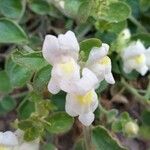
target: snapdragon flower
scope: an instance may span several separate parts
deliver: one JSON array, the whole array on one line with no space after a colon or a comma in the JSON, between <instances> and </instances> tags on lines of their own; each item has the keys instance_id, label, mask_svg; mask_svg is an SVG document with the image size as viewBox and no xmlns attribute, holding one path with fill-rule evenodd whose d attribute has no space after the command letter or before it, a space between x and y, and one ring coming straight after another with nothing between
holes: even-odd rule
<instances>
[{"instance_id":1,"label":"snapdragon flower","mask_svg":"<svg viewBox=\"0 0 150 150\"><path fill-rule=\"evenodd\" d=\"M147 67L146 61L145 50L146 50L144 46L141 42L140 40L137 41L132 43L127 47L124 49L121 55L123 60L124 66L124 68L123 68L126 73L130 73L132 70L136 70L138 72L142 75L145 75L148 70L148 65Z\"/></svg>"},{"instance_id":2,"label":"snapdragon flower","mask_svg":"<svg viewBox=\"0 0 150 150\"><path fill-rule=\"evenodd\" d=\"M18 145L16 147L15 146L13 150L39 150L40 140L39 139L33 140L35 141L28 142L24 141L23 136L24 136L24 132L21 130L19 129L15 131L15 134L18 139Z\"/></svg>"},{"instance_id":3,"label":"snapdragon flower","mask_svg":"<svg viewBox=\"0 0 150 150\"><path fill-rule=\"evenodd\" d=\"M89 57L87 61L86 66L87 67L92 71L93 71L99 80L99 82L100 82L105 79L108 83L113 84L115 83L115 81L112 74L111 69L112 68L111 65L111 59L107 56L109 48L109 45L104 43L102 43L102 46L100 48L96 47L92 48L91 53L90 51Z\"/></svg>"},{"instance_id":4,"label":"snapdragon flower","mask_svg":"<svg viewBox=\"0 0 150 150\"><path fill-rule=\"evenodd\" d=\"M14 133L10 131L5 131L7 132L0 132L0 150L13 150L14 147L18 144L18 140Z\"/></svg>"},{"instance_id":5,"label":"snapdragon flower","mask_svg":"<svg viewBox=\"0 0 150 150\"><path fill-rule=\"evenodd\" d=\"M96 93L93 88L92 90L91 88L91 90L83 95L79 95L72 93L68 93L66 97L66 100L65 109L68 114L73 117L78 116L80 122L86 126L89 126L94 120L94 113L93 113L97 107L98 105L98 98Z\"/></svg>"},{"instance_id":6,"label":"snapdragon flower","mask_svg":"<svg viewBox=\"0 0 150 150\"><path fill-rule=\"evenodd\" d=\"M80 67L77 63L79 52L79 45L75 36L73 32L72 31L68 31L67 33L63 35L63 34L58 35L58 38L54 37L56 36L48 35L46 37L43 46L43 56L53 67L51 73L51 77L50 81L48 85L48 89L52 94L56 94L61 90L65 91L66 92L72 92L77 91L77 89L82 93L90 90L90 87L85 87L84 89L82 88L83 84L82 81L86 86L92 80L87 80L87 76L88 75L85 74L90 72L91 71L84 71L87 73L83 73L83 78L80 77ZM97 80L94 74L92 72L90 73L91 77L88 77L88 79L93 79L92 81L94 80L93 84L97 84ZM86 79L87 84L86 85L84 81L85 77Z\"/></svg>"}]
</instances>

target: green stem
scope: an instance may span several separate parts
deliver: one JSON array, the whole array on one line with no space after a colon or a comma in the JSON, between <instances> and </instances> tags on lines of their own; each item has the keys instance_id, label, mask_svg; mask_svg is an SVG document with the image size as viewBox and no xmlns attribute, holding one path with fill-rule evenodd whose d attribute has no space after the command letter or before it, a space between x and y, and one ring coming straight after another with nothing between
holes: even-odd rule
<instances>
[{"instance_id":1,"label":"green stem","mask_svg":"<svg viewBox=\"0 0 150 150\"><path fill-rule=\"evenodd\" d=\"M132 16L130 16L129 19L132 23L136 25L140 30L146 33L147 33L147 31L139 21L137 20Z\"/></svg>"},{"instance_id":2,"label":"green stem","mask_svg":"<svg viewBox=\"0 0 150 150\"><path fill-rule=\"evenodd\" d=\"M85 150L92 150L92 146L91 137L91 132L90 127L88 127L84 126L83 129L84 136L85 146Z\"/></svg>"},{"instance_id":3,"label":"green stem","mask_svg":"<svg viewBox=\"0 0 150 150\"><path fill-rule=\"evenodd\" d=\"M149 99L150 95L150 75L148 78L149 80L149 84L148 84L146 92L144 97L147 99Z\"/></svg>"},{"instance_id":4,"label":"green stem","mask_svg":"<svg viewBox=\"0 0 150 150\"><path fill-rule=\"evenodd\" d=\"M136 89L129 84L122 78L121 82L128 91L137 97L138 98L134 100L136 100L140 103L146 106L149 105L149 104L146 98L138 93Z\"/></svg>"}]
</instances>

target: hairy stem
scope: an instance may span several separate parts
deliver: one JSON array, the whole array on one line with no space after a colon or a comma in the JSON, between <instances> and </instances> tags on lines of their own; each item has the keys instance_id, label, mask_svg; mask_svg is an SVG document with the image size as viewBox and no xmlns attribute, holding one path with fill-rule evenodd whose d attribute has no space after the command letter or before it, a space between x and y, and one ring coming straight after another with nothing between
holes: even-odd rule
<instances>
[{"instance_id":1,"label":"hairy stem","mask_svg":"<svg viewBox=\"0 0 150 150\"><path fill-rule=\"evenodd\" d=\"M149 105L149 104L146 98L138 93L136 89L129 84L122 78L121 82L126 89L131 93L137 97L138 98L134 100L136 100L140 103L146 106Z\"/></svg>"},{"instance_id":2,"label":"hairy stem","mask_svg":"<svg viewBox=\"0 0 150 150\"><path fill-rule=\"evenodd\" d=\"M88 150L92 150L92 146L91 137L91 132L90 127L85 127L84 125L83 129L84 137L85 145L85 149Z\"/></svg>"},{"instance_id":3,"label":"hairy stem","mask_svg":"<svg viewBox=\"0 0 150 150\"><path fill-rule=\"evenodd\" d=\"M135 20L137 19L132 16L130 16L129 19L132 23L136 25L140 30L146 33L147 33L147 31L143 26L138 20Z\"/></svg>"}]
</instances>

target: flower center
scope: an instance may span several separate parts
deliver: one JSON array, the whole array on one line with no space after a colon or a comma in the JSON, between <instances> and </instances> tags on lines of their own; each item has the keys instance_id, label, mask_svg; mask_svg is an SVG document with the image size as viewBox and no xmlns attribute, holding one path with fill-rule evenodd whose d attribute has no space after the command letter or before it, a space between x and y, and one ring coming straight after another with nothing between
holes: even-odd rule
<instances>
[{"instance_id":1,"label":"flower center","mask_svg":"<svg viewBox=\"0 0 150 150\"><path fill-rule=\"evenodd\" d=\"M103 65L107 65L111 63L111 61L109 57L107 56L103 57L102 59L100 59L99 63Z\"/></svg>"},{"instance_id":2,"label":"flower center","mask_svg":"<svg viewBox=\"0 0 150 150\"><path fill-rule=\"evenodd\" d=\"M6 146L0 145L0 150L9 150Z\"/></svg>"},{"instance_id":3,"label":"flower center","mask_svg":"<svg viewBox=\"0 0 150 150\"><path fill-rule=\"evenodd\" d=\"M93 98L93 91L89 91L89 92L84 95L85 96L78 95L77 98L80 104L85 105L86 104L90 104L92 102Z\"/></svg>"},{"instance_id":4,"label":"flower center","mask_svg":"<svg viewBox=\"0 0 150 150\"><path fill-rule=\"evenodd\" d=\"M144 60L144 55L142 53L141 55L135 56L134 59L137 64L141 64Z\"/></svg>"},{"instance_id":5,"label":"flower center","mask_svg":"<svg viewBox=\"0 0 150 150\"><path fill-rule=\"evenodd\" d=\"M60 64L61 69L62 69L65 74L71 74L73 72L74 68L74 66L73 62L65 62L67 63Z\"/></svg>"}]
</instances>

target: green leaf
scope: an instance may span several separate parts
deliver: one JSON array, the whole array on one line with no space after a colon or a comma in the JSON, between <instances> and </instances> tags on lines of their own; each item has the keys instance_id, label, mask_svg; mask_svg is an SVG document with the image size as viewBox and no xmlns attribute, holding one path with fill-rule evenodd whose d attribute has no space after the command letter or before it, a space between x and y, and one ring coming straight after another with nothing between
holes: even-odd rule
<instances>
[{"instance_id":1,"label":"green leaf","mask_svg":"<svg viewBox=\"0 0 150 150\"><path fill-rule=\"evenodd\" d=\"M53 114L46 120L51 124L50 126L46 125L47 132L48 130L49 132L54 134L58 134L66 132L71 129L72 126L74 122L74 119L68 115L64 112L58 112Z\"/></svg>"},{"instance_id":2,"label":"green leaf","mask_svg":"<svg viewBox=\"0 0 150 150\"><path fill-rule=\"evenodd\" d=\"M38 93L36 93L32 91L32 92L29 93L27 99L32 102L38 102L42 100L43 100L42 95L41 95Z\"/></svg>"},{"instance_id":3,"label":"green leaf","mask_svg":"<svg viewBox=\"0 0 150 150\"><path fill-rule=\"evenodd\" d=\"M103 92L108 86L108 83L104 80L102 81L101 81L99 86L96 92L99 93Z\"/></svg>"},{"instance_id":4,"label":"green leaf","mask_svg":"<svg viewBox=\"0 0 150 150\"><path fill-rule=\"evenodd\" d=\"M4 111L4 113L10 112L12 110L16 107L16 102L14 98L13 100L13 98L9 96L7 96L3 97L0 101L0 109L1 107Z\"/></svg>"},{"instance_id":5,"label":"green leaf","mask_svg":"<svg viewBox=\"0 0 150 150\"><path fill-rule=\"evenodd\" d=\"M81 55L84 55L82 56L81 56L84 61L86 61L88 58L90 52L93 47L100 47L102 43L101 40L94 38L89 38L91 39L87 39L81 42L80 43L80 51Z\"/></svg>"},{"instance_id":6,"label":"green leaf","mask_svg":"<svg viewBox=\"0 0 150 150\"><path fill-rule=\"evenodd\" d=\"M0 92L9 92L11 89L11 85L10 80L6 72L4 71L0 71Z\"/></svg>"},{"instance_id":7,"label":"green leaf","mask_svg":"<svg viewBox=\"0 0 150 150\"><path fill-rule=\"evenodd\" d=\"M110 134L110 132L103 127L102 126L98 126L94 128L93 127L92 134L92 140L95 146L95 149L100 150L127 150L121 146L117 140L118 139L114 139Z\"/></svg>"},{"instance_id":8,"label":"green leaf","mask_svg":"<svg viewBox=\"0 0 150 150\"><path fill-rule=\"evenodd\" d=\"M19 65L14 63L10 57L6 62L5 68L6 72L10 79L10 81L13 87L21 87L25 85L27 81L29 81L30 80L33 73L27 68L25 67L19 66Z\"/></svg>"},{"instance_id":9,"label":"green leaf","mask_svg":"<svg viewBox=\"0 0 150 150\"><path fill-rule=\"evenodd\" d=\"M122 0L122 2L124 2L130 6L132 11L132 15L136 17L137 17L141 14L140 13L139 0Z\"/></svg>"},{"instance_id":10,"label":"green leaf","mask_svg":"<svg viewBox=\"0 0 150 150\"><path fill-rule=\"evenodd\" d=\"M22 120L24 121L20 121L18 124L19 129L24 130L22 131L29 129L33 126L33 121L29 120Z\"/></svg>"},{"instance_id":11,"label":"green leaf","mask_svg":"<svg viewBox=\"0 0 150 150\"><path fill-rule=\"evenodd\" d=\"M14 19L19 19L20 15L22 15L22 8L23 10L22 1L20 0L0 0L0 12L6 17Z\"/></svg>"},{"instance_id":12,"label":"green leaf","mask_svg":"<svg viewBox=\"0 0 150 150\"><path fill-rule=\"evenodd\" d=\"M21 27L16 23L8 19L4 18L0 19L0 43L20 43L27 42L27 36Z\"/></svg>"},{"instance_id":13,"label":"green leaf","mask_svg":"<svg viewBox=\"0 0 150 150\"><path fill-rule=\"evenodd\" d=\"M146 126L150 126L150 110L145 110L142 114L142 118L143 124L148 125Z\"/></svg>"},{"instance_id":14,"label":"green leaf","mask_svg":"<svg viewBox=\"0 0 150 150\"><path fill-rule=\"evenodd\" d=\"M145 33L141 33L139 34L134 34L131 38L131 40L136 41L137 40L141 40L147 48L148 47L150 46L150 34Z\"/></svg>"},{"instance_id":15,"label":"green leaf","mask_svg":"<svg viewBox=\"0 0 150 150\"><path fill-rule=\"evenodd\" d=\"M50 5L48 4L49 3L44 0L32 0L28 3L31 4L29 6L32 11L40 15L44 15L49 13L50 9Z\"/></svg>"},{"instance_id":16,"label":"green leaf","mask_svg":"<svg viewBox=\"0 0 150 150\"><path fill-rule=\"evenodd\" d=\"M130 7L126 4L122 2L117 2L113 3L110 3L110 5L108 7L104 6L101 11L102 12L100 16L97 17L100 19L101 19L105 20L109 22L113 22L117 23L125 20L130 16L131 12L131 11Z\"/></svg>"},{"instance_id":17,"label":"green leaf","mask_svg":"<svg viewBox=\"0 0 150 150\"><path fill-rule=\"evenodd\" d=\"M40 70L42 68L47 65L47 63L42 56L41 53L37 52L30 53L26 54L24 54L18 51L17 51L13 53L12 56L13 61L18 64L29 69L29 70L36 71Z\"/></svg>"},{"instance_id":18,"label":"green leaf","mask_svg":"<svg viewBox=\"0 0 150 150\"><path fill-rule=\"evenodd\" d=\"M81 4L81 1L79 0L74 1L76 0L65 0L65 13L71 17L74 18L76 18L78 13L79 8Z\"/></svg>"},{"instance_id":19,"label":"green leaf","mask_svg":"<svg viewBox=\"0 0 150 150\"><path fill-rule=\"evenodd\" d=\"M78 12L77 19L79 23L83 23L86 22L86 21L90 15L91 9L91 3L87 2L83 2L80 6Z\"/></svg>"},{"instance_id":20,"label":"green leaf","mask_svg":"<svg viewBox=\"0 0 150 150\"><path fill-rule=\"evenodd\" d=\"M38 115L39 116L43 118L47 117L48 116L50 111L54 109L54 105L52 105L51 101L47 100L44 100L40 101L40 102L36 104L36 112Z\"/></svg>"},{"instance_id":21,"label":"green leaf","mask_svg":"<svg viewBox=\"0 0 150 150\"><path fill-rule=\"evenodd\" d=\"M35 104L33 102L29 101L28 101L27 97L28 99L28 96L24 98L18 109L18 114L20 119L26 119L30 117L31 113L35 112Z\"/></svg>"},{"instance_id":22,"label":"green leaf","mask_svg":"<svg viewBox=\"0 0 150 150\"><path fill-rule=\"evenodd\" d=\"M27 141L32 141L36 139L40 136L40 132L37 128L33 127L31 128L26 130L24 135L24 139Z\"/></svg>"},{"instance_id":23,"label":"green leaf","mask_svg":"<svg viewBox=\"0 0 150 150\"><path fill-rule=\"evenodd\" d=\"M42 149L43 150L56 150L57 148L52 144L45 144Z\"/></svg>"},{"instance_id":24,"label":"green leaf","mask_svg":"<svg viewBox=\"0 0 150 150\"><path fill-rule=\"evenodd\" d=\"M113 109L107 112L107 119L108 123L110 123L114 121L118 113L118 110L117 109Z\"/></svg>"},{"instance_id":25,"label":"green leaf","mask_svg":"<svg viewBox=\"0 0 150 150\"><path fill-rule=\"evenodd\" d=\"M53 68L49 65L47 66L46 66L39 70L35 75L33 81L33 86L36 91L41 93L41 91L42 93L44 89L47 89L47 85L50 79L51 73L51 69Z\"/></svg>"},{"instance_id":26,"label":"green leaf","mask_svg":"<svg viewBox=\"0 0 150 150\"><path fill-rule=\"evenodd\" d=\"M65 111L65 105L66 93L62 92L57 93L59 94L53 95L52 94L52 98L50 99L52 99L52 103L57 107L59 111Z\"/></svg>"}]
</instances>

